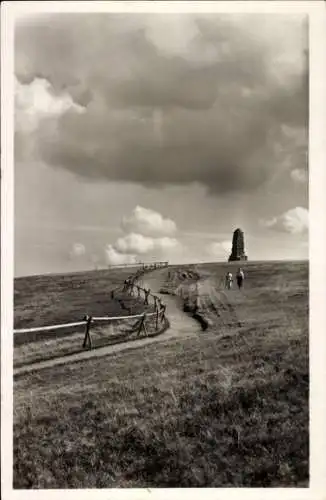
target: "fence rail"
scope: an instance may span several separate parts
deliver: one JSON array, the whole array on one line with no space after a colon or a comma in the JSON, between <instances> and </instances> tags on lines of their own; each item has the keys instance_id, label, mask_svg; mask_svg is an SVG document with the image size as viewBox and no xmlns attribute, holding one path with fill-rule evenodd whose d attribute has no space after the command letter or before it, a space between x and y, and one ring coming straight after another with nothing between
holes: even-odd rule
<instances>
[{"instance_id":1,"label":"fence rail","mask_svg":"<svg viewBox=\"0 0 326 500\"><path fill-rule=\"evenodd\" d=\"M56 330L66 328L74 327L83 325L86 323L86 319L78 322L61 324L38 327L19 329L14 329L13 333L15 334L20 333L39 332L51 330Z\"/></svg>"},{"instance_id":2,"label":"fence rail","mask_svg":"<svg viewBox=\"0 0 326 500\"><path fill-rule=\"evenodd\" d=\"M137 297L140 298L142 293L144 294L144 305L149 305L149 298L153 298L155 310L154 312L143 312L135 315L119 316L107 316L99 317L87 315L80 321L68 323L38 327L18 329L13 330L13 334L28 333L33 333L64 329L85 325L85 335L83 343L83 348L87 347L92 348L92 339L90 333L91 325L97 322L105 322L122 321L136 319L141 320L134 326L134 330L139 335L143 332L147 336L146 319L155 317L155 326L157 331L159 324L165 322L165 317L166 305L162 303L160 298L152 294L150 290L140 287L137 283L138 278L148 270L154 269L142 266L135 274L130 276L125 280L123 285L111 290L111 298L114 299L116 292L121 291L128 293L132 297L137 290ZM159 265L168 263L158 262L154 268L163 267Z\"/></svg>"},{"instance_id":3,"label":"fence rail","mask_svg":"<svg viewBox=\"0 0 326 500\"><path fill-rule=\"evenodd\" d=\"M137 268L154 269L159 268L166 267L169 265L168 261L158 261L154 262L150 262L144 263L146 262L131 263L123 264L109 265L108 267L109 269L114 268L128 268L128 267L132 268L139 267Z\"/></svg>"},{"instance_id":4,"label":"fence rail","mask_svg":"<svg viewBox=\"0 0 326 500\"><path fill-rule=\"evenodd\" d=\"M110 321L125 320L141 318L142 317L146 314L147 317L150 317L156 315L156 312L152 312L152 313L142 313L135 315L124 316L108 317L92 317L92 321L94 322L99 321Z\"/></svg>"}]
</instances>

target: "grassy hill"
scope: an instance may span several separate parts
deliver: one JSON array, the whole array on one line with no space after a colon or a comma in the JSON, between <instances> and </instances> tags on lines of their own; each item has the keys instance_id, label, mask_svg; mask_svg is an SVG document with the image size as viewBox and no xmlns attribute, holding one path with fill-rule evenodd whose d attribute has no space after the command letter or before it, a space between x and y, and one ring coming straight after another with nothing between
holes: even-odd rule
<instances>
[{"instance_id":1,"label":"grassy hill","mask_svg":"<svg viewBox=\"0 0 326 500\"><path fill-rule=\"evenodd\" d=\"M87 313L97 317L106 314L122 314L121 309L116 301L112 301L110 295L112 290L122 285L125 279L136 270L129 268L120 268L112 270L92 271L68 274L44 275L16 278L14 285L14 328L29 328L60 323L67 323L81 320ZM139 310L139 304L133 300L126 305L135 311Z\"/></svg>"},{"instance_id":2,"label":"grassy hill","mask_svg":"<svg viewBox=\"0 0 326 500\"><path fill-rule=\"evenodd\" d=\"M49 368L15 377L14 385L14 488L187 487L271 487L308 486L309 430L309 402L308 263L247 263L245 288L242 292L232 290L224 297L220 291L221 281L230 264L196 265L196 271L205 285L201 306L212 321L212 327L188 339L174 339L103 357ZM53 320L72 319L76 311L97 307L106 311L108 306L101 298L104 291L121 279L120 271L75 275L76 294L72 294L72 282L68 276L61 283L60 293L49 277L38 278L43 281L39 288L29 280L15 284L15 323L25 325L26 311L38 306L37 297L41 297ZM175 269L171 268L165 274L166 286L170 278L170 293L176 291ZM228 311L233 311L238 321L228 321ZM60 297L55 306L49 297Z\"/></svg>"}]
</instances>

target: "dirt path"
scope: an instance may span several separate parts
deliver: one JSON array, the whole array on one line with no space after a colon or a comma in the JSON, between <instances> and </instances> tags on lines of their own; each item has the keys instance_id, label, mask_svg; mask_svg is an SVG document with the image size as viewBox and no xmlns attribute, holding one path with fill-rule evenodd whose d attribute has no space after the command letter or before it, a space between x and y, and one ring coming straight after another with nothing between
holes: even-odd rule
<instances>
[{"instance_id":1,"label":"dirt path","mask_svg":"<svg viewBox=\"0 0 326 500\"><path fill-rule=\"evenodd\" d=\"M67 356L60 357L27 365L14 369L14 375L21 375L28 372L39 370L63 364L70 363L92 358L96 358L127 350L139 348L153 343L164 342L170 339L181 338L187 338L198 335L201 331L199 324L192 318L182 311L181 299L177 297L158 293L164 279L164 275L165 269L154 271L143 278L140 282L146 287L151 289L151 292L160 297L162 301L167 307L166 314L170 324L170 328L160 335L153 337L143 338L119 344L99 348L89 351L84 351Z\"/></svg>"},{"instance_id":2,"label":"dirt path","mask_svg":"<svg viewBox=\"0 0 326 500\"><path fill-rule=\"evenodd\" d=\"M197 322L189 315L183 312L182 308L183 306L182 299L179 297L166 294L161 294L159 293L162 283L164 274L164 270L144 276L141 282L145 287L150 289L152 293L160 297L162 301L167 307L167 316L169 320L171 332L174 332L174 337L177 337L197 335L201 330Z\"/></svg>"}]
</instances>

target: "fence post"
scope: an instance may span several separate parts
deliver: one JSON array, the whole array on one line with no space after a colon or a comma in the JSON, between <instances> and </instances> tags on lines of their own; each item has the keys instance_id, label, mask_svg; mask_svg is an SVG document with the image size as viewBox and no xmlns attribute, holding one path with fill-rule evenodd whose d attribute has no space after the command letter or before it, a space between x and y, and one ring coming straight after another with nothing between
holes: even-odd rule
<instances>
[{"instance_id":1,"label":"fence post","mask_svg":"<svg viewBox=\"0 0 326 500\"><path fill-rule=\"evenodd\" d=\"M138 332L138 336L140 336L142 330L144 330L145 335L147 336L147 332L146 325L145 326L146 313L144 313L142 319L141 319L139 328Z\"/></svg>"},{"instance_id":2,"label":"fence post","mask_svg":"<svg viewBox=\"0 0 326 500\"><path fill-rule=\"evenodd\" d=\"M92 349L92 342L90 334L90 326L92 321L92 317L87 315L84 318L86 322L86 327L84 340L83 344L83 348L86 348L87 343L90 349Z\"/></svg>"},{"instance_id":3,"label":"fence post","mask_svg":"<svg viewBox=\"0 0 326 500\"><path fill-rule=\"evenodd\" d=\"M143 328L146 338L148 335L147 330L145 322L146 318L146 313L144 313Z\"/></svg>"},{"instance_id":4,"label":"fence post","mask_svg":"<svg viewBox=\"0 0 326 500\"><path fill-rule=\"evenodd\" d=\"M162 324L165 318L166 305L162 304L161 303L162 308L161 309L162 315L161 320Z\"/></svg>"},{"instance_id":5,"label":"fence post","mask_svg":"<svg viewBox=\"0 0 326 500\"><path fill-rule=\"evenodd\" d=\"M146 290L144 290L145 294L145 296L144 305L148 305L148 297L150 293L150 289Z\"/></svg>"},{"instance_id":6,"label":"fence post","mask_svg":"<svg viewBox=\"0 0 326 500\"><path fill-rule=\"evenodd\" d=\"M156 320L155 329L157 332L158 328L159 314L159 310L157 307L156 312Z\"/></svg>"}]
</instances>

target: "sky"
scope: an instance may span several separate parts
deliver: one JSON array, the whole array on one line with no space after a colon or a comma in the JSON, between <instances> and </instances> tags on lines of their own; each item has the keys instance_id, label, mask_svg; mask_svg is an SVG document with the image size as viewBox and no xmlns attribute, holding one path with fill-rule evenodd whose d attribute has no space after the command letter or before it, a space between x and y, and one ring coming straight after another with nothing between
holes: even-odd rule
<instances>
[{"instance_id":1,"label":"sky","mask_svg":"<svg viewBox=\"0 0 326 500\"><path fill-rule=\"evenodd\" d=\"M118 264L167 259L171 263L226 261L230 252L233 231L239 227L244 231L246 252L250 260L307 259L308 253L308 27L306 16L289 14L87 14L46 14L21 19L15 26L15 276L100 268Z\"/></svg>"}]
</instances>

